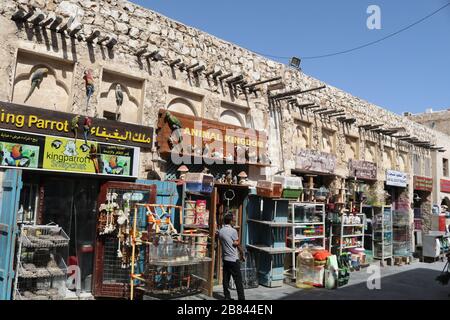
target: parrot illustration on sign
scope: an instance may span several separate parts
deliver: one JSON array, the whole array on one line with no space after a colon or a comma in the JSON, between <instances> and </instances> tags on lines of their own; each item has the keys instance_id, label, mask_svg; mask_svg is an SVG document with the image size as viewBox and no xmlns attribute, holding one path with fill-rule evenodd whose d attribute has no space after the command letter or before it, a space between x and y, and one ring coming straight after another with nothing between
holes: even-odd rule
<instances>
[{"instance_id":1,"label":"parrot illustration on sign","mask_svg":"<svg viewBox=\"0 0 450 320\"><path fill-rule=\"evenodd\" d=\"M59 149L63 143L61 142L63 141L58 140L54 140L51 144L52 148L57 149Z\"/></svg>"},{"instance_id":2,"label":"parrot illustration on sign","mask_svg":"<svg viewBox=\"0 0 450 320\"><path fill-rule=\"evenodd\" d=\"M117 83L115 91L116 105L117 103L116 112L116 120L119 120L119 111L121 106L122 106L124 98L124 96L121 85Z\"/></svg>"},{"instance_id":3,"label":"parrot illustration on sign","mask_svg":"<svg viewBox=\"0 0 450 320\"><path fill-rule=\"evenodd\" d=\"M71 157L77 156L78 152L77 154L76 143L73 141L68 141L65 146L65 150L64 150L63 154L68 156Z\"/></svg>"},{"instance_id":4,"label":"parrot illustration on sign","mask_svg":"<svg viewBox=\"0 0 450 320\"><path fill-rule=\"evenodd\" d=\"M123 160L119 160L118 157L114 156L112 156L109 161L108 166L105 167L105 169L106 173L111 174L119 175L123 174L124 170L124 169L127 165L127 162Z\"/></svg>"},{"instance_id":5,"label":"parrot illustration on sign","mask_svg":"<svg viewBox=\"0 0 450 320\"><path fill-rule=\"evenodd\" d=\"M5 158L5 160L8 165L8 166L27 167L30 165L31 160L35 155L34 151L26 149L24 150L22 146L20 145L13 145L10 151L10 157Z\"/></svg>"},{"instance_id":6,"label":"parrot illustration on sign","mask_svg":"<svg viewBox=\"0 0 450 320\"><path fill-rule=\"evenodd\" d=\"M41 84L45 76L47 76L47 75L49 71L47 68L39 68L32 74L31 79L31 86L27 96L24 101L24 103L26 103L33 93L36 88L40 89L40 84Z\"/></svg>"}]
</instances>

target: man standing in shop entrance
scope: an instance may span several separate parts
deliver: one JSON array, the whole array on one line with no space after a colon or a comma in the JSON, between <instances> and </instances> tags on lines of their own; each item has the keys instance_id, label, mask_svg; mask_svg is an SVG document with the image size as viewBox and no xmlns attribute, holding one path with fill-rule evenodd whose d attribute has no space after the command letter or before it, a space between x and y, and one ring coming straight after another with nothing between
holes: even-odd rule
<instances>
[{"instance_id":1,"label":"man standing in shop entrance","mask_svg":"<svg viewBox=\"0 0 450 320\"><path fill-rule=\"evenodd\" d=\"M238 233L231 225L233 218L232 214L227 214L224 218L224 225L219 232L219 237L222 248L223 268L223 285L224 295L226 300L232 300L229 289L230 276L232 276L236 286L239 300L245 300L244 290L242 281L242 277L240 267L240 261L238 249L243 261L243 252L241 246L240 248Z\"/></svg>"}]
</instances>

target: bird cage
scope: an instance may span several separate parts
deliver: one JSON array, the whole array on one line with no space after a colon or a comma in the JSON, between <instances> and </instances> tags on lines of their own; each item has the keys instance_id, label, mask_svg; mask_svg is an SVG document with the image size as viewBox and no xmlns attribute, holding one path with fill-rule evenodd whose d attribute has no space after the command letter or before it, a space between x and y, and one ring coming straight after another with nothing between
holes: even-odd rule
<instances>
[{"instance_id":1,"label":"bird cage","mask_svg":"<svg viewBox=\"0 0 450 320\"><path fill-rule=\"evenodd\" d=\"M330 190L323 186L317 190L315 194L316 200L321 201L325 201L328 197L330 193Z\"/></svg>"}]
</instances>

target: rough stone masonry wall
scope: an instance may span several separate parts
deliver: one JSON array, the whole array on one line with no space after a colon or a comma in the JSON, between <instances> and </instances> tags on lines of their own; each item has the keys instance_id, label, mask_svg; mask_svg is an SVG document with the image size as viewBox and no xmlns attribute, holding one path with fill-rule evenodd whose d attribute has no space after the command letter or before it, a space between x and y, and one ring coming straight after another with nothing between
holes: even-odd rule
<instances>
[{"instance_id":1,"label":"rough stone masonry wall","mask_svg":"<svg viewBox=\"0 0 450 320\"><path fill-rule=\"evenodd\" d=\"M1 18L0 45L0 74L6 75L8 81L0 81L0 99L10 99L14 78L14 61L17 48L24 48L34 52L72 61L74 65L74 84L71 90L71 105L67 111L82 112L82 102L85 98L82 76L83 71L87 68L93 68L97 88L104 68L112 69L116 72L142 79L145 84L142 115L142 124L155 126L158 108L167 106L169 85L199 94L203 97L203 106L201 116L217 119L219 114L220 101L227 101L248 106L258 129L269 128L270 121L267 93L245 100L243 96L233 97L228 90L212 85L203 77L197 82L187 77L186 73L178 72L174 75L166 63L145 63L136 57L135 52L144 45L148 45L149 50L158 49L164 58L169 59L181 58L188 64L198 62L216 70L238 74L242 73L249 82L253 82L282 75L287 90L301 87L305 89L322 85L322 82L279 63L267 59L242 48L133 4L127 1L113 0L87 1L33 0L3 0L0 9ZM67 17L78 8L77 17L83 24L82 33L88 35L95 28L105 33L115 33L118 37L118 43L112 52L100 46L88 47L84 41L57 38L58 49L52 44L46 43L46 38L39 35L39 30L18 30L16 26L10 19L18 5L30 5L46 13L53 11ZM323 90L310 93L300 98L318 103L325 107L344 108L348 114L358 119L356 125L384 123L386 127L405 127L407 132L419 138L436 142L433 131L412 121L369 103L331 86ZM305 118L285 108L283 112L283 127L282 143L277 144L282 150L271 149L271 157L280 168L284 168L287 172L295 167L295 156L293 150L292 132L296 117ZM312 149L320 150L321 133L323 125L336 131L336 151L338 155L338 168L343 175L346 167L344 151L345 143L344 133L346 129L333 123L325 124L312 117L306 119L312 123ZM375 139L381 153L385 142ZM95 96L91 104L96 107L98 96ZM283 155L283 163L278 163L280 151ZM364 142L359 153L364 157ZM150 164L149 155L144 160L144 164ZM359 136L358 132L351 128L352 134ZM385 168L380 167L380 178ZM268 131L274 140L274 131Z\"/></svg>"},{"instance_id":2,"label":"rough stone masonry wall","mask_svg":"<svg viewBox=\"0 0 450 320\"><path fill-rule=\"evenodd\" d=\"M435 130L439 131L448 135L450 134L450 113L450 110L440 111L428 113L417 114L406 117L413 121L434 129Z\"/></svg>"}]
</instances>

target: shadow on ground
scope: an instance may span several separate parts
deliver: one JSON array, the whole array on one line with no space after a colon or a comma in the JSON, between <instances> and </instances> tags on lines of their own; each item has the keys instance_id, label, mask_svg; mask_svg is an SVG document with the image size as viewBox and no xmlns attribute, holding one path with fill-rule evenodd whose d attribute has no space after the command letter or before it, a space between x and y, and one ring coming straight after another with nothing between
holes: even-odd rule
<instances>
[{"instance_id":1,"label":"shadow on ground","mask_svg":"<svg viewBox=\"0 0 450 320\"><path fill-rule=\"evenodd\" d=\"M369 290L365 281L360 283L346 286L336 290L315 289L307 290L301 290L290 293L280 298L280 300L449 300L450 286L444 286L440 284L435 280L438 275L440 275L440 271L421 268L401 272L391 275L382 276L380 290Z\"/></svg>"}]
</instances>

